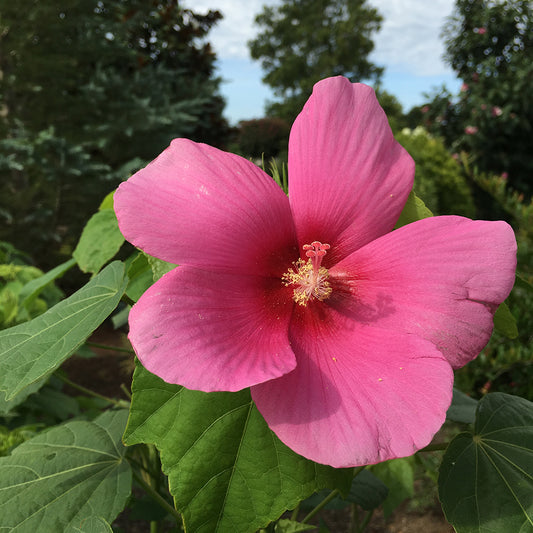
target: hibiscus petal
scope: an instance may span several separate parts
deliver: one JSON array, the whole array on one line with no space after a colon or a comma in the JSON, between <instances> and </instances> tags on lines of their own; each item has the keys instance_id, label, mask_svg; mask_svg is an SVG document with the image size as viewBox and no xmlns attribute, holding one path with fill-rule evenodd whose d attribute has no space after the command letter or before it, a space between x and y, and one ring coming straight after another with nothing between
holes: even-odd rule
<instances>
[{"instance_id":1,"label":"hibiscus petal","mask_svg":"<svg viewBox=\"0 0 533 533\"><path fill-rule=\"evenodd\" d=\"M189 388L208 392L217 390L236 391L290 372L296 366L295 357L288 340L288 325L293 304L279 280L253 276L246 276L201 270L193 267L177 267L148 289L133 307L129 315L130 331L129 337L139 359L148 370L170 383L176 383Z\"/></svg>"},{"instance_id":2,"label":"hibiscus petal","mask_svg":"<svg viewBox=\"0 0 533 533\"><path fill-rule=\"evenodd\" d=\"M289 144L289 196L299 239L301 245L317 240L331 245L331 249L324 261L326 266L331 265L363 245L392 230L401 212L413 184L414 164L410 156L394 139L385 114L379 105L372 89L364 85L351 83L345 78L337 77L324 80L315 85L312 95L292 127Z\"/></svg>"},{"instance_id":3,"label":"hibiscus petal","mask_svg":"<svg viewBox=\"0 0 533 533\"><path fill-rule=\"evenodd\" d=\"M431 341L456 369L476 357L489 340L493 327L493 315L499 304L505 300L513 286L516 263L516 241L511 227L504 222L475 221L454 216L428 218L405 226L365 246L330 270L330 276L339 280L345 279L345 285L355 297L349 310L340 298L336 303L355 320L389 330L413 334Z\"/></svg>"},{"instance_id":4,"label":"hibiscus petal","mask_svg":"<svg viewBox=\"0 0 533 533\"><path fill-rule=\"evenodd\" d=\"M444 421L446 411L451 401L453 381L453 373L448 362L430 343L414 336L388 332L347 319L325 304L317 303L315 311L304 310L291 325L291 342L297 358L297 366L294 371L278 379L252 387L252 397L269 426L285 444L298 453L314 461L337 467L346 467L377 463L388 459L410 455L429 443Z\"/></svg>"},{"instance_id":5,"label":"hibiscus petal","mask_svg":"<svg viewBox=\"0 0 533 533\"><path fill-rule=\"evenodd\" d=\"M151 255L173 263L208 267L215 269L270 274L272 268L278 275L292 259L282 257L286 248L294 246L295 240L293 224L287 197L269 176L250 161L203 144L198 144L185 139L176 139L157 159L119 186L114 199L119 226L126 239ZM279 252L273 266L270 255L273 251ZM289 257L295 257L292 250Z\"/></svg>"}]
</instances>

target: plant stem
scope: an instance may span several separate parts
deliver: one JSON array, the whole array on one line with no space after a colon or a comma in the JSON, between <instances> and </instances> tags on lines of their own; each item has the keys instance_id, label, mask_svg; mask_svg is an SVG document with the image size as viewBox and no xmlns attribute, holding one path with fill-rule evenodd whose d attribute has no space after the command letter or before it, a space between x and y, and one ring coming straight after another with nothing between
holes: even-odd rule
<instances>
[{"instance_id":1,"label":"plant stem","mask_svg":"<svg viewBox=\"0 0 533 533\"><path fill-rule=\"evenodd\" d=\"M129 408L129 402L122 400L113 399L96 392L72 381L68 378L60 373L53 374L59 379L69 386L80 391L87 395L95 397L101 399L118 407Z\"/></svg>"},{"instance_id":2,"label":"plant stem","mask_svg":"<svg viewBox=\"0 0 533 533\"><path fill-rule=\"evenodd\" d=\"M180 523L182 518L180 513L170 504L148 483L143 479L135 469L132 469L133 475L135 479L152 499L155 501L164 509L175 518L178 523Z\"/></svg>"},{"instance_id":3,"label":"plant stem","mask_svg":"<svg viewBox=\"0 0 533 533\"><path fill-rule=\"evenodd\" d=\"M335 489L321 502L313 509L309 512L307 516L302 520L302 523L305 523L314 516L326 505L338 495L341 493L338 489ZM352 479L354 479L366 466L355 467Z\"/></svg>"},{"instance_id":4,"label":"plant stem","mask_svg":"<svg viewBox=\"0 0 533 533\"><path fill-rule=\"evenodd\" d=\"M364 532L364 531L368 525L373 515L374 511L374 509L368 511L359 529L359 532Z\"/></svg>"},{"instance_id":5,"label":"plant stem","mask_svg":"<svg viewBox=\"0 0 533 533\"><path fill-rule=\"evenodd\" d=\"M338 495L340 494L339 490L335 489L325 498L312 510L308 514L302 521L302 523L305 523L313 517L326 505Z\"/></svg>"},{"instance_id":6,"label":"plant stem","mask_svg":"<svg viewBox=\"0 0 533 533\"><path fill-rule=\"evenodd\" d=\"M134 350L127 348L115 346L108 345L87 341L86 344L91 347L108 350L113 351L122 352L130 354L135 354Z\"/></svg>"},{"instance_id":7,"label":"plant stem","mask_svg":"<svg viewBox=\"0 0 533 533\"><path fill-rule=\"evenodd\" d=\"M300 501L296 506L291 515L291 519L292 521L296 521L297 519L300 507Z\"/></svg>"},{"instance_id":8,"label":"plant stem","mask_svg":"<svg viewBox=\"0 0 533 533\"><path fill-rule=\"evenodd\" d=\"M359 513L358 506L356 503L352 503L351 508L351 516L350 533L359 533L360 530L359 525Z\"/></svg>"},{"instance_id":9,"label":"plant stem","mask_svg":"<svg viewBox=\"0 0 533 533\"><path fill-rule=\"evenodd\" d=\"M128 305L133 306L136 302L124 293L121 298L122 301Z\"/></svg>"},{"instance_id":10,"label":"plant stem","mask_svg":"<svg viewBox=\"0 0 533 533\"><path fill-rule=\"evenodd\" d=\"M130 392L124 384L123 382L120 387L123 392L130 401L132 398L132 396Z\"/></svg>"}]
</instances>

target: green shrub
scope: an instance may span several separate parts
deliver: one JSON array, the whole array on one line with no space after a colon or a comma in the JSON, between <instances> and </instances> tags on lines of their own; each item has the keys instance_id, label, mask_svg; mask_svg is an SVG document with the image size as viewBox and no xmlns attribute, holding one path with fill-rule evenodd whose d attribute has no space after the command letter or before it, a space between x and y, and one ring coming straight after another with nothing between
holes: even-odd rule
<instances>
[{"instance_id":1,"label":"green shrub","mask_svg":"<svg viewBox=\"0 0 533 533\"><path fill-rule=\"evenodd\" d=\"M416 164L415 183L414 188L415 192L436 215L443 214L455 214L474 218L475 208L470 189L460 166L449 153L440 139L433 137L423 127L418 127L412 130L406 128L396 135L397 139L413 158Z\"/></svg>"},{"instance_id":2,"label":"green shrub","mask_svg":"<svg viewBox=\"0 0 533 533\"><path fill-rule=\"evenodd\" d=\"M50 307L56 304L63 296L62 292L53 284L46 286L38 296L24 301L21 295L21 291L28 282L43 275L42 271L34 266L14 263L0 263L0 329L4 329L29 320L43 313ZM5 251L9 250L14 251L15 249L6 243L0 243L0 259L8 255ZM19 254L18 258L23 257Z\"/></svg>"}]
</instances>

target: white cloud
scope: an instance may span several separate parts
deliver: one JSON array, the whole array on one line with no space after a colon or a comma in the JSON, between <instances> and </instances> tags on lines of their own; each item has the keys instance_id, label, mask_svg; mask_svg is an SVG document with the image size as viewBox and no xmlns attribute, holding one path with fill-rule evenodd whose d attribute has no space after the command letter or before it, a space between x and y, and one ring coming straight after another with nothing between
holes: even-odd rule
<instances>
[{"instance_id":1,"label":"white cloud","mask_svg":"<svg viewBox=\"0 0 533 533\"><path fill-rule=\"evenodd\" d=\"M205 13L210 9L219 11L225 16L209 34L209 39L219 57L224 58L249 58L248 40L254 38L257 32L257 28L253 23L255 16L261 12L264 4L273 5L279 2L274 1L254 0L187 0L186 5L196 12Z\"/></svg>"},{"instance_id":2,"label":"white cloud","mask_svg":"<svg viewBox=\"0 0 533 533\"><path fill-rule=\"evenodd\" d=\"M452 13L455 0L370 0L371 5L375 6L383 16L384 20L381 29L374 39L375 47L372 57L373 61L393 70L402 70L418 76L430 76L450 73L450 69L443 61L444 46L441 34L446 17Z\"/></svg>"},{"instance_id":3,"label":"white cloud","mask_svg":"<svg viewBox=\"0 0 533 533\"><path fill-rule=\"evenodd\" d=\"M375 48L371 56L372 61L386 69L382 88L396 95L407 109L424 101L422 94L444 83L448 85L455 83L453 74L442 60L444 49L441 33L445 19L453 10L454 0L368 0L369 4L377 8L383 16L382 28L374 37ZM210 9L218 9L225 16L207 36L219 59L220 74L224 80L222 91L227 100L226 114L233 122L253 116L260 116L266 99L272 99L271 90L260 83L261 71L259 63L251 60L246 42L254 38L258 30L253 21L256 15L262 11L263 5L277 5L282 0L184 0L186 6L201 14Z\"/></svg>"},{"instance_id":4,"label":"white cloud","mask_svg":"<svg viewBox=\"0 0 533 533\"><path fill-rule=\"evenodd\" d=\"M381 30L374 36L375 48L371 59L391 70L403 70L418 76L446 74L451 72L442 60L444 48L440 35L445 19L452 11L455 0L369 0L369 4L377 8L384 17ZM264 4L273 5L280 3L275 0L189 0L187 5L197 12L205 12L209 9L219 9L225 17L210 33L209 38L220 58L250 58L246 42L255 36L257 28L253 23L255 16L261 11Z\"/></svg>"}]
</instances>

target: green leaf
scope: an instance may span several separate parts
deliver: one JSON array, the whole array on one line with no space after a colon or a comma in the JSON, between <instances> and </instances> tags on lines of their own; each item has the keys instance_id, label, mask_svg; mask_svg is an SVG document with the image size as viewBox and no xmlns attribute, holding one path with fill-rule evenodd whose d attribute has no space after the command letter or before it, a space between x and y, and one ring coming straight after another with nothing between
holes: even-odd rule
<instances>
[{"instance_id":1,"label":"green leaf","mask_svg":"<svg viewBox=\"0 0 533 533\"><path fill-rule=\"evenodd\" d=\"M497 331L502 334L511 339L515 339L518 335L518 331L515 319L511 313L507 305L504 301L498 308L494 316L494 326Z\"/></svg>"},{"instance_id":2,"label":"green leaf","mask_svg":"<svg viewBox=\"0 0 533 533\"><path fill-rule=\"evenodd\" d=\"M411 191L408 197L407 201L397 222L395 227L397 228L419 220L433 216L433 213L427 208L422 200L412 191Z\"/></svg>"},{"instance_id":3,"label":"green leaf","mask_svg":"<svg viewBox=\"0 0 533 533\"><path fill-rule=\"evenodd\" d=\"M72 533L76 531L90 531L83 528L84 521L97 513L105 520L112 521L124 507L131 490L131 470L124 458L125 449L120 440L128 414L127 410L107 411L92 422L84 421L73 421L40 434L16 447L10 456L0 458L0 529L18 533L53 532Z\"/></svg>"},{"instance_id":4,"label":"green leaf","mask_svg":"<svg viewBox=\"0 0 533 533\"><path fill-rule=\"evenodd\" d=\"M33 383L54 371L61 363L73 353L116 307L125 289L128 280L124 278L124 265L118 261L109 265L86 285L71 296L57 304L42 315L28 322L0 332L0 391L7 391L6 400L9 400Z\"/></svg>"},{"instance_id":5,"label":"green leaf","mask_svg":"<svg viewBox=\"0 0 533 533\"><path fill-rule=\"evenodd\" d=\"M19 295L22 305L28 307L47 286L55 280L63 275L67 271L76 264L76 260L73 258L54 268L42 276L41 276L30 281L23 286Z\"/></svg>"},{"instance_id":6,"label":"green leaf","mask_svg":"<svg viewBox=\"0 0 533 533\"><path fill-rule=\"evenodd\" d=\"M36 392L46 383L46 379L38 381L27 387L22 392L11 399L7 401L7 395L5 391L0 391L0 416L4 416L27 399L27 397Z\"/></svg>"},{"instance_id":7,"label":"green leaf","mask_svg":"<svg viewBox=\"0 0 533 533\"><path fill-rule=\"evenodd\" d=\"M479 403L473 433L460 433L450 444L444 456L439 473L439 495L446 518L454 527L458 533L499 533L517 532L524 533L533 531L533 403L522 398L501 393L487 394Z\"/></svg>"},{"instance_id":8,"label":"green leaf","mask_svg":"<svg viewBox=\"0 0 533 533\"><path fill-rule=\"evenodd\" d=\"M146 255L140 252L131 262L127 270L127 274L130 281L126 290L127 297L136 302L140 297L154 282L154 276L152 268Z\"/></svg>"},{"instance_id":9,"label":"green leaf","mask_svg":"<svg viewBox=\"0 0 533 533\"><path fill-rule=\"evenodd\" d=\"M175 499L176 507L183 515L188 533L210 533L232 531L232 533L253 532L279 517L285 510L294 508L298 502L320 488L337 486L347 493L351 481L352 469L338 470L309 461L291 451L270 430L251 400L248 390L232 393L203 393L167 383L147 371L138 362L134 375L132 388L133 396L128 426L123 441L129 445L143 442L154 443L160 452L163 471L168 475L170 490Z\"/></svg>"},{"instance_id":10,"label":"green leaf","mask_svg":"<svg viewBox=\"0 0 533 533\"><path fill-rule=\"evenodd\" d=\"M164 261L148 255L146 253L146 257L152 269L153 273L153 281L155 282L159 280L163 275L174 269L177 265L170 263Z\"/></svg>"},{"instance_id":11,"label":"green leaf","mask_svg":"<svg viewBox=\"0 0 533 533\"><path fill-rule=\"evenodd\" d=\"M468 396L454 387L452 402L447 412L446 417L449 420L469 424L474 423L476 410L478 403L478 401Z\"/></svg>"},{"instance_id":12,"label":"green leaf","mask_svg":"<svg viewBox=\"0 0 533 533\"><path fill-rule=\"evenodd\" d=\"M114 533L111 527L107 521L100 517L95 516L91 516L82 522L81 527L74 527L73 530L76 533Z\"/></svg>"},{"instance_id":13,"label":"green leaf","mask_svg":"<svg viewBox=\"0 0 533 533\"><path fill-rule=\"evenodd\" d=\"M363 470L355 477L346 500L359 505L365 510L369 511L378 507L384 502L387 497L389 491L386 485L371 472L368 470Z\"/></svg>"},{"instance_id":14,"label":"green leaf","mask_svg":"<svg viewBox=\"0 0 533 533\"><path fill-rule=\"evenodd\" d=\"M76 260L80 269L84 272L96 273L110 260L114 257L124 242L124 238L119 230L117 220L114 211L110 209L105 209L94 214L87 223L83 231L79 241L72 255Z\"/></svg>"},{"instance_id":15,"label":"green leaf","mask_svg":"<svg viewBox=\"0 0 533 533\"><path fill-rule=\"evenodd\" d=\"M414 490L413 457L409 457L391 460L372 466L372 471L387 487L389 491L388 495L383 504L383 510L386 519L392 513L397 506L401 504L404 500L413 496Z\"/></svg>"},{"instance_id":16,"label":"green leaf","mask_svg":"<svg viewBox=\"0 0 533 533\"><path fill-rule=\"evenodd\" d=\"M114 206L114 196L115 190L114 190L109 193L106 196L99 206L99 211L110 209L113 210Z\"/></svg>"},{"instance_id":17,"label":"green leaf","mask_svg":"<svg viewBox=\"0 0 533 533\"><path fill-rule=\"evenodd\" d=\"M308 531L316 529L316 526L308 524L301 523L287 519L280 519L276 524L274 530L275 533L296 533L304 531Z\"/></svg>"}]
</instances>

